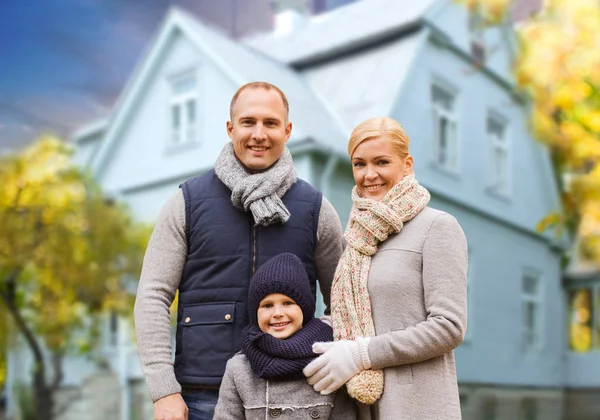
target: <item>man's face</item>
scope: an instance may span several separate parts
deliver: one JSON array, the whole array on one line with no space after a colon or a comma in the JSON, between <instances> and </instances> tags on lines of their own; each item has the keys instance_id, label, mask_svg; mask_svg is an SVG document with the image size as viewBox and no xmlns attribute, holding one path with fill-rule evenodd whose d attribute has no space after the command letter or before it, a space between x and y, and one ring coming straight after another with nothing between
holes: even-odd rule
<instances>
[{"instance_id":1,"label":"man's face","mask_svg":"<svg viewBox=\"0 0 600 420\"><path fill-rule=\"evenodd\" d=\"M290 136L293 125L287 121L287 113L281 97L276 90L260 89L247 89L240 94L234 106L232 120L227 122L227 129L228 135L232 141L235 155L248 169L256 171L267 169L281 157L286 143Z\"/></svg>"}]
</instances>

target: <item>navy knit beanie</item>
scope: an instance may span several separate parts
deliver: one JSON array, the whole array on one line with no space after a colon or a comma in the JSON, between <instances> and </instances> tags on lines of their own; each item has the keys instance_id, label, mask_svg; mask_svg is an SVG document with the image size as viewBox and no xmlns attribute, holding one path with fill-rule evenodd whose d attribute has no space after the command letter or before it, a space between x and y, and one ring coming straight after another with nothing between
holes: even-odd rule
<instances>
[{"instance_id":1,"label":"navy knit beanie","mask_svg":"<svg viewBox=\"0 0 600 420\"><path fill-rule=\"evenodd\" d=\"M268 294L281 293L293 299L303 312L303 325L313 319L315 310L315 300L312 293L308 276L305 268L302 262L295 254L289 253L282 253L272 258L258 268L252 279L249 288L248 305L249 317L252 324L257 324L257 311L260 303Z\"/></svg>"}]
</instances>

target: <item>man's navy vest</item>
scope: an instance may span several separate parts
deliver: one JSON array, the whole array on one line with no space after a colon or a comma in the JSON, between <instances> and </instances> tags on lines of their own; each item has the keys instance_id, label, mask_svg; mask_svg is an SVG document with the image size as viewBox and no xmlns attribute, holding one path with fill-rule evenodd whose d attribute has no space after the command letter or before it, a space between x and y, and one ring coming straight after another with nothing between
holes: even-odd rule
<instances>
[{"instance_id":1,"label":"man's navy vest","mask_svg":"<svg viewBox=\"0 0 600 420\"><path fill-rule=\"evenodd\" d=\"M232 206L230 191L212 170L201 176L187 181L181 185L185 199L186 226L188 253L179 289L179 301L176 340L175 371L178 382L183 385L210 387L217 387L221 382L226 363L240 348L241 330L248 324L247 299L249 282L255 270L262 264L275 255L286 252L294 253L302 260L308 273L313 294L316 298L316 272L314 254L322 194L308 183L299 179L281 199L292 215L286 223L267 226L255 226L251 213Z\"/></svg>"}]
</instances>

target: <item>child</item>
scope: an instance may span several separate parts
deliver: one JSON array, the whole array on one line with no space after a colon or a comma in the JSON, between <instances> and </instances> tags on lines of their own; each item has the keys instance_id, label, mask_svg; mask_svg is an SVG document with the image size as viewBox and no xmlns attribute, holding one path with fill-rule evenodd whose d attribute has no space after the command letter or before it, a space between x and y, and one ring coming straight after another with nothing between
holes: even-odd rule
<instances>
[{"instance_id":1,"label":"child","mask_svg":"<svg viewBox=\"0 0 600 420\"><path fill-rule=\"evenodd\" d=\"M249 288L248 307L250 323L242 333L242 351L228 361L219 393L219 397L213 420L228 420L278 418L289 419L333 419L354 420L356 416L354 404L343 389L334 394L324 396L313 390L301 370L318 355L311 350L314 342L329 342L333 340L331 327L314 317L315 304L305 268L298 257L290 253L284 253L270 259L256 271Z\"/></svg>"}]
</instances>

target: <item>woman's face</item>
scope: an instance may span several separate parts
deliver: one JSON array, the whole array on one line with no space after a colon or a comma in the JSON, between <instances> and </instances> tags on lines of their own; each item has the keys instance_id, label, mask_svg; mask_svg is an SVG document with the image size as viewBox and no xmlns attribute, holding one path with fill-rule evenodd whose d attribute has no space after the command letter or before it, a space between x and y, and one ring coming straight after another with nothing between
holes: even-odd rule
<instances>
[{"instance_id":1,"label":"woman's face","mask_svg":"<svg viewBox=\"0 0 600 420\"><path fill-rule=\"evenodd\" d=\"M410 155L402 159L393 148L391 143L383 140L379 137L364 141L356 148L351 158L354 178L355 182L362 197L379 201L386 195L389 190L413 170L413 160Z\"/></svg>"}]
</instances>

